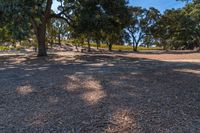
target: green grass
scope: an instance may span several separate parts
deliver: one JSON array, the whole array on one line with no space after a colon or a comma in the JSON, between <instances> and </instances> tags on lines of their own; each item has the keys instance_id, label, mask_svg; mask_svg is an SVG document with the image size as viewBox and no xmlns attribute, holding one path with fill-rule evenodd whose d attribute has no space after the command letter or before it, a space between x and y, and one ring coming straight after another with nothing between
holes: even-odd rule
<instances>
[{"instance_id":1,"label":"green grass","mask_svg":"<svg viewBox=\"0 0 200 133\"><path fill-rule=\"evenodd\" d=\"M118 45L113 45L112 48L113 50L128 51L133 51L133 47L132 46ZM138 47L139 52L140 51L145 50L162 50L162 48L157 47L153 48L149 47L151 48L143 47ZM108 49L108 46L105 44L101 44L99 48L103 48ZM91 47L97 47L95 43L93 43L92 42ZM87 47L87 44L86 43L82 45Z\"/></svg>"},{"instance_id":2,"label":"green grass","mask_svg":"<svg viewBox=\"0 0 200 133\"><path fill-rule=\"evenodd\" d=\"M0 51L6 51L11 49L7 46L0 46Z\"/></svg>"}]
</instances>

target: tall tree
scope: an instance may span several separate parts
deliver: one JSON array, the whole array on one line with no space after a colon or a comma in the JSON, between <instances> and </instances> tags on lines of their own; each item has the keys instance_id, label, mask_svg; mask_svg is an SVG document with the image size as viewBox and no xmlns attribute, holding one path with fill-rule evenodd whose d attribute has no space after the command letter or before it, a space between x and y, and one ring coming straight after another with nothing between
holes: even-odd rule
<instances>
[{"instance_id":1,"label":"tall tree","mask_svg":"<svg viewBox=\"0 0 200 133\"><path fill-rule=\"evenodd\" d=\"M150 8L149 10L141 8L142 7L130 7L129 11L131 14L131 18L128 25L127 30L129 32L130 36L132 39L133 50L136 51L137 51L138 46L142 41L145 37L146 36L151 36L151 32L150 28L156 23L159 18L160 14L160 12L154 8Z\"/></svg>"},{"instance_id":2,"label":"tall tree","mask_svg":"<svg viewBox=\"0 0 200 133\"><path fill-rule=\"evenodd\" d=\"M94 39L98 42L103 39L108 43L109 50L111 51L112 49L112 44L115 43L119 36L119 35L126 25L128 21L127 22L128 16L128 8L127 1L125 0L117 0L113 1L103 0L91 0L89 1L82 1L80 5L81 5L77 19L77 22L75 28L75 33L77 34L81 34L81 36L85 36L85 37L88 41Z\"/></svg>"}]
</instances>

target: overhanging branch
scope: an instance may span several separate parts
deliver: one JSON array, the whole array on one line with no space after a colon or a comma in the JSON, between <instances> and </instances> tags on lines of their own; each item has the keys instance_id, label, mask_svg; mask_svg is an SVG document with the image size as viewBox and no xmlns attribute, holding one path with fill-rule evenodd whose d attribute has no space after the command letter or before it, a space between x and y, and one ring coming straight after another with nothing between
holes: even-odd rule
<instances>
[{"instance_id":1,"label":"overhanging branch","mask_svg":"<svg viewBox=\"0 0 200 133\"><path fill-rule=\"evenodd\" d=\"M51 16L49 17L54 18L61 19L65 21L69 26L73 26L68 19L57 14L51 14Z\"/></svg>"}]
</instances>

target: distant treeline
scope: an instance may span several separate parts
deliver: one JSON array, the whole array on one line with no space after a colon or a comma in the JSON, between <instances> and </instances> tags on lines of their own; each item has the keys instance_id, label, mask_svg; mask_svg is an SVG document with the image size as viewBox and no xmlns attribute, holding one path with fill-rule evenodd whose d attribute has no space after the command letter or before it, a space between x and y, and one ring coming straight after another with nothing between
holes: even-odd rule
<instances>
[{"instance_id":1,"label":"distant treeline","mask_svg":"<svg viewBox=\"0 0 200 133\"><path fill-rule=\"evenodd\" d=\"M157 9L153 8L146 9L141 7L130 6L127 0L110 0L112 1L104 0L56 0L60 3L56 12L52 10L53 0L16 0L12 1L10 0L6 1L0 0L0 43L9 42L20 42L24 40L34 39L37 40L38 50L38 56L45 56L47 55L46 51L47 43L52 45L56 42L61 45L61 40L66 39L76 40L76 42L81 44L87 42L89 52L91 43L98 45L102 44L106 44L109 50L112 50L113 44L128 45L132 46L132 50L137 51L139 45L146 46L146 47L155 46L161 47L164 49L173 49L177 50L188 49L192 50L195 49L200 49L200 0L188 1L186 0L187 3L184 8L167 10L162 14Z\"/></svg>"}]
</instances>

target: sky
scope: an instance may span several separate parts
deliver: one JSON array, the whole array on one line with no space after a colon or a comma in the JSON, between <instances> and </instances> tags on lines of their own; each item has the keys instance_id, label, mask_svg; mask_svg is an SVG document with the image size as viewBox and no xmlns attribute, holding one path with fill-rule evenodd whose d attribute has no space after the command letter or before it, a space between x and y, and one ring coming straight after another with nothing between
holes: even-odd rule
<instances>
[{"instance_id":1,"label":"sky","mask_svg":"<svg viewBox=\"0 0 200 133\"><path fill-rule=\"evenodd\" d=\"M129 0L130 4L131 5L136 6L140 6L144 8L154 7L155 8L161 11L162 12L163 12L167 9L170 9L175 8L175 9L183 7L186 4L183 2L178 1L178 2L175 0Z\"/></svg>"},{"instance_id":2,"label":"sky","mask_svg":"<svg viewBox=\"0 0 200 133\"><path fill-rule=\"evenodd\" d=\"M130 5L135 6L140 6L144 8L154 7L155 8L159 10L163 13L166 9L178 8L183 7L185 3L183 2L179 2L181 1L177 2L176 0L129 0ZM57 4L57 0L53 0L53 10L55 10L56 11L58 3Z\"/></svg>"}]
</instances>

